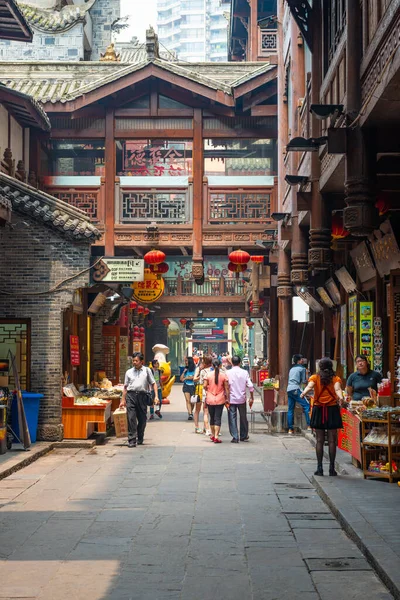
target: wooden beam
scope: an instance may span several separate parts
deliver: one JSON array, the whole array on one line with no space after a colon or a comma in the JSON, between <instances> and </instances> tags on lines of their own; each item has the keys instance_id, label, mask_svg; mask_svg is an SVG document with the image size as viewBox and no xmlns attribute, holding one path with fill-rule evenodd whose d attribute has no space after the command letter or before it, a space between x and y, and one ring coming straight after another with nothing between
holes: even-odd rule
<instances>
[{"instance_id":1,"label":"wooden beam","mask_svg":"<svg viewBox=\"0 0 400 600\"><path fill-rule=\"evenodd\" d=\"M114 235L115 213L115 188L116 166L115 128L114 109L108 107L106 115L105 146L105 250L106 256L114 256Z\"/></svg>"},{"instance_id":2,"label":"wooden beam","mask_svg":"<svg viewBox=\"0 0 400 600\"><path fill-rule=\"evenodd\" d=\"M248 0L250 8L250 13L248 21L248 38L249 42L248 47L248 53L247 60L252 61L257 61L258 55L258 26L257 22L258 8L258 0Z\"/></svg>"},{"instance_id":3,"label":"wooden beam","mask_svg":"<svg viewBox=\"0 0 400 600\"><path fill-rule=\"evenodd\" d=\"M254 94L247 96L243 98L243 110L245 111L263 102L268 100L277 94L277 79L271 82L260 91Z\"/></svg>"},{"instance_id":4,"label":"wooden beam","mask_svg":"<svg viewBox=\"0 0 400 600\"><path fill-rule=\"evenodd\" d=\"M60 138L64 139L87 138L105 138L105 126L102 130L94 129L52 129L50 133L50 137L54 139L58 139Z\"/></svg>"},{"instance_id":5,"label":"wooden beam","mask_svg":"<svg viewBox=\"0 0 400 600\"><path fill-rule=\"evenodd\" d=\"M258 76L253 78L249 81L242 84L238 86L234 89L234 96L235 100L256 89L260 88L264 85L276 79L277 77L277 71L276 67L273 68Z\"/></svg>"},{"instance_id":6,"label":"wooden beam","mask_svg":"<svg viewBox=\"0 0 400 600\"><path fill-rule=\"evenodd\" d=\"M254 117L263 116L277 116L278 110L278 109L277 105L260 105L258 106L254 106L251 110L251 116L256 116Z\"/></svg>"},{"instance_id":7,"label":"wooden beam","mask_svg":"<svg viewBox=\"0 0 400 600\"><path fill-rule=\"evenodd\" d=\"M203 233L202 229L203 223L203 183L204 165L203 134L202 112L201 108L194 111L193 130L193 259L198 259L202 258L202 243Z\"/></svg>"},{"instance_id":8,"label":"wooden beam","mask_svg":"<svg viewBox=\"0 0 400 600\"><path fill-rule=\"evenodd\" d=\"M154 137L159 138L191 139L193 136L193 129L142 129L128 129L130 130L122 129L116 129L116 137L120 139L141 139Z\"/></svg>"}]
</instances>

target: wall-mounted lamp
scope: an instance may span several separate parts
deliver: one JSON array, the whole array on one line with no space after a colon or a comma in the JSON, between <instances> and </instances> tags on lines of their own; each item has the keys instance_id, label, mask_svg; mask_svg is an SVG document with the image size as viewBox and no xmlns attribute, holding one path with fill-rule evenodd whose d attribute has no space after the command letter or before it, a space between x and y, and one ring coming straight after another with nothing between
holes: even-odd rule
<instances>
[{"instance_id":1,"label":"wall-mounted lamp","mask_svg":"<svg viewBox=\"0 0 400 600\"><path fill-rule=\"evenodd\" d=\"M331 116L331 125L333 125L339 117L339 116L343 114L344 106L341 104L328 104L324 105L316 104L312 104L310 108L310 112L319 120L324 120Z\"/></svg>"},{"instance_id":2,"label":"wall-mounted lamp","mask_svg":"<svg viewBox=\"0 0 400 600\"><path fill-rule=\"evenodd\" d=\"M271 214L272 221L273 220L277 222L282 221L289 218L290 217L290 213L279 212L275 212Z\"/></svg>"},{"instance_id":3,"label":"wall-mounted lamp","mask_svg":"<svg viewBox=\"0 0 400 600\"><path fill-rule=\"evenodd\" d=\"M306 176L294 175L286 175L285 178L286 183L287 183L291 186L302 185L306 185L310 179Z\"/></svg>"},{"instance_id":4,"label":"wall-mounted lamp","mask_svg":"<svg viewBox=\"0 0 400 600\"><path fill-rule=\"evenodd\" d=\"M327 141L327 136L323 136L318 138L309 138L295 137L287 144L286 149L287 152L317 152L320 146L325 144Z\"/></svg>"}]
</instances>

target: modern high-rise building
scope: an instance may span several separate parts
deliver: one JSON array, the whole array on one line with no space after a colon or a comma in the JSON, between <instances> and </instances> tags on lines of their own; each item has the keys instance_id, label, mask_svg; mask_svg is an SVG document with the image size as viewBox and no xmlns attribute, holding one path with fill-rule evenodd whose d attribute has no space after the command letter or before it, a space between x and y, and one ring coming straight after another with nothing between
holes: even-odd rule
<instances>
[{"instance_id":1,"label":"modern high-rise building","mask_svg":"<svg viewBox=\"0 0 400 600\"><path fill-rule=\"evenodd\" d=\"M159 40L164 47L175 52L180 60L191 62L200 62L205 61L222 62L227 60L227 32L230 9L230 0L157 0L157 21Z\"/></svg>"}]
</instances>

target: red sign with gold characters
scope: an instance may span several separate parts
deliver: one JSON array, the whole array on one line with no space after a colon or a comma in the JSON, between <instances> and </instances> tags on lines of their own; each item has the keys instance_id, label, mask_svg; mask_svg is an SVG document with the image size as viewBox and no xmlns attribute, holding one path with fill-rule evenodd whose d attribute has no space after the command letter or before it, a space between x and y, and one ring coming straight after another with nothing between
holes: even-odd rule
<instances>
[{"instance_id":1,"label":"red sign with gold characters","mask_svg":"<svg viewBox=\"0 0 400 600\"><path fill-rule=\"evenodd\" d=\"M343 429L339 430L338 435L338 447L343 450L349 453L361 463L362 462L361 451L360 428L360 422L359 418L348 411L348 410L341 408L341 413L343 424Z\"/></svg>"},{"instance_id":2,"label":"red sign with gold characters","mask_svg":"<svg viewBox=\"0 0 400 600\"><path fill-rule=\"evenodd\" d=\"M71 335L70 336L70 355L71 365L74 366L79 366L80 364L80 353L79 340L79 336Z\"/></svg>"}]
</instances>

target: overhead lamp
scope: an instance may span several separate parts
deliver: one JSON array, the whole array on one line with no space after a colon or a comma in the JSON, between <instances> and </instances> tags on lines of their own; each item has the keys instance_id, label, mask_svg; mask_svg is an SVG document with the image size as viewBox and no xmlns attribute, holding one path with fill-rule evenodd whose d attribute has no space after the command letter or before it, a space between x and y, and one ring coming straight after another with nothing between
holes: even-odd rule
<instances>
[{"instance_id":1,"label":"overhead lamp","mask_svg":"<svg viewBox=\"0 0 400 600\"><path fill-rule=\"evenodd\" d=\"M296 137L290 140L286 147L286 152L317 152L320 146L325 144L327 141L327 136L323 136L316 138L308 138Z\"/></svg>"},{"instance_id":2,"label":"overhead lamp","mask_svg":"<svg viewBox=\"0 0 400 600\"><path fill-rule=\"evenodd\" d=\"M286 175L285 178L286 183L287 183L291 186L304 185L308 183L309 179L307 176L293 175Z\"/></svg>"},{"instance_id":3,"label":"overhead lamp","mask_svg":"<svg viewBox=\"0 0 400 600\"><path fill-rule=\"evenodd\" d=\"M301 286L299 290L300 293L304 294L308 292L308 288L305 286Z\"/></svg>"},{"instance_id":4,"label":"overhead lamp","mask_svg":"<svg viewBox=\"0 0 400 600\"><path fill-rule=\"evenodd\" d=\"M278 212L271 213L271 216L272 220L276 221L277 222L285 220L283 219L287 219L290 217L290 213L279 212Z\"/></svg>"},{"instance_id":5,"label":"overhead lamp","mask_svg":"<svg viewBox=\"0 0 400 600\"><path fill-rule=\"evenodd\" d=\"M310 112L319 120L324 120L331 116L331 122L335 122L342 113L343 115L344 106L341 104L328 104L324 105L316 104L312 104L310 108Z\"/></svg>"}]
</instances>

